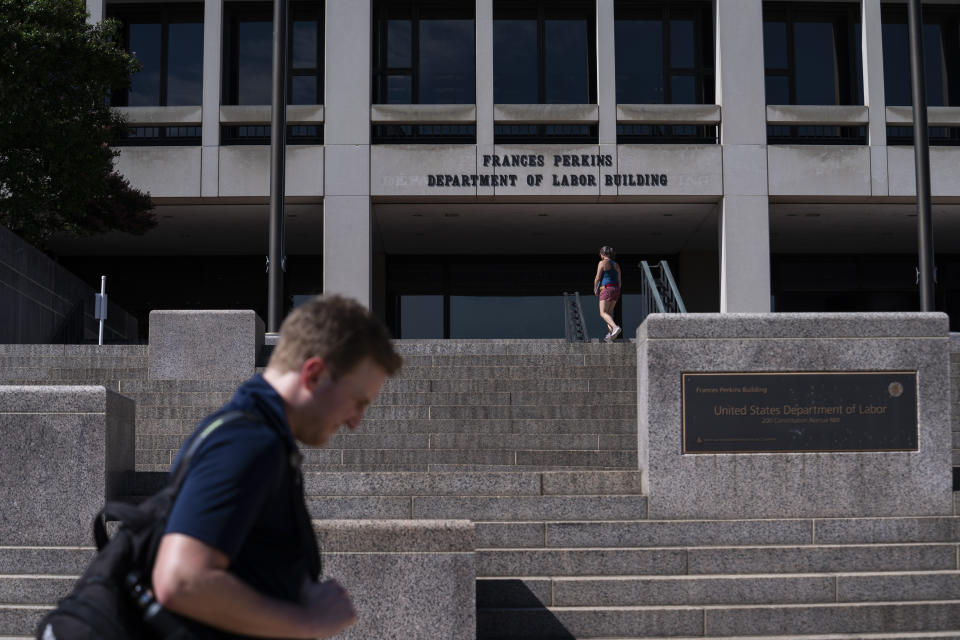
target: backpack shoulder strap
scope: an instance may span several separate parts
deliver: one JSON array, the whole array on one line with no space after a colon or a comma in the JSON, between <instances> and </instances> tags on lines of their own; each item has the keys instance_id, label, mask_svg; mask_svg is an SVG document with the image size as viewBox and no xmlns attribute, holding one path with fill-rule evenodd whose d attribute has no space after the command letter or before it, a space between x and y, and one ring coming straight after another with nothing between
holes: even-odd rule
<instances>
[{"instance_id":1,"label":"backpack shoulder strap","mask_svg":"<svg viewBox=\"0 0 960 640\"><path fill-rule=\"evenodd\" d=\"M168 484L173 488L174 495L178 494L191 465L194 456L207 437L224 424L244 419L254 422L264 422L261 417L249 412L234 410L222 414L213 420L196 434L178 463Z\"/></svg>"}]
</instances>

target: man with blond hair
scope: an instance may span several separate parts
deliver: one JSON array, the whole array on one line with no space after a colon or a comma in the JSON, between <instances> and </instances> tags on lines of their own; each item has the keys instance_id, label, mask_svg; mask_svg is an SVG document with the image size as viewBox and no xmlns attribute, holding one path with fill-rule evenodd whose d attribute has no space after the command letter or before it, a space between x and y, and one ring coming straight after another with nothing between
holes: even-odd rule
<instances>
[{"instance_id":1,"label":"man with blond hair","mask_svg":"<svg viewBox=\"0 0 960 640\"><path fill-rule=\"evenodd\" d=\"M198 426L197 433L226 413L242 411L245 415L211 430L200 445L168 521L151 576L156 599L166 608L181 615L200 637L325 638L337 634L355 621L357 615L345 590L335 581L316 582L319 565L316 543L309 528L299 468L300 453L296 441L311 446L323 446L342 424L356 430L367 407L374 401L386 376L393 376L402 365L385 327L357 302L338 296L317 297L294 310L282 324L279 340L266 369L240 386L231 401Z\"/></svg>"}]
</instances>

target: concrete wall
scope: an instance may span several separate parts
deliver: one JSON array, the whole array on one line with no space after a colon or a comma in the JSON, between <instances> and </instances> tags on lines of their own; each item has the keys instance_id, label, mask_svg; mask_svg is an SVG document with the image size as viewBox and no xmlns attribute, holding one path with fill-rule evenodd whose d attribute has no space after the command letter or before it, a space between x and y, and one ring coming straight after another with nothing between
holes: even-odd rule
<instances>
[{"instance_id":1,"label":"concrete wall","mask_svg":"<svg viewBox=\"0 0 960 640\"><path fill-rule=\"evenodd\" d=\"M97 341L99 323L93 317L94 294L99 292L60 266L43 253L27 243L4 227L0 226L0 343L17 343L22 344ZM110 342L135 340L137 336L137 321L110 300L104 340ZM108 301L109 297L109 273L108 278Z\"/></svg>"}]
</instances>

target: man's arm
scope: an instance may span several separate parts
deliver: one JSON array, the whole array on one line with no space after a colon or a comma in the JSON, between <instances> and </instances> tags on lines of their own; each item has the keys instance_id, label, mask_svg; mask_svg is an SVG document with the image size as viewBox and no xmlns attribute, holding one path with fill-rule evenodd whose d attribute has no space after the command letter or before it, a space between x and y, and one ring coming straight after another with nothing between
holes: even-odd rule
<instances>
[{"instance_id":1,"label":"man's arm","mask_svg":"<svg viewBox=\"0 0 960 640\"><path fill-rule=\"evenodd\" d=\"M190 536L170 532L162 538L152 576L153 588L158 602L171 611L223 630L250 636L296 638L327 638L340 632L356 620L356 615L346 591L334 581L311 585L304 590L304 601L298 604L282 601L261 594L228 571L229 559L224 553Z\"/></svg>"}]
</instances>

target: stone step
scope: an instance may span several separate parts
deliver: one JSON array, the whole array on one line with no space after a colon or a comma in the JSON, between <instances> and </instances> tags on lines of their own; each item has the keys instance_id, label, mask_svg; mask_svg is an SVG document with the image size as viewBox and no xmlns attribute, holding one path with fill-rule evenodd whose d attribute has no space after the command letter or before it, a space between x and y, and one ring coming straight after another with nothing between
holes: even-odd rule
<instances>
[{"instance_id":1,"label":"stone step","mask_svg":"<svg viewBox=\"0 0 960 640\"><path fill-rule=\"evenodd\" d=\"M639 495L642 473L637 471L597 472L586 471L582 472L536 472L411 473L304 473L305 493L310 496L491 496L612 495Z\"/></svg>"},{"instance_id":2,"label":"stone step","mask_svg":"<svg viewBox=\"0 0 960 640\"><path fill-rule=\"evenodd\" d=\"M545 378L580 379L584 380L617 378L636 379L636 365L612 366L590 366L568 367L560 365L546 366L525 366L521 365L505 366L465 366L418 367L416 366L402 367L399 379L427 379L431 380L454 379L538 379Z\"/></svg>"},{"instance_id":3,"label":"stone step","mask_svg":"<svg viewBox=\"0 0 960 640\"><path fill-rule=\"evenodd\" d=\"M617 435L582 433L541 435L537 434L520 434L416 433L397 434L369 433L362 431L355 432L342 431L330 439L327 449L385 449L492 450L595 451L625 451L636 448L636 435ZM161 448L166 446L166 440L157 443Z\"/></svg>"},{"instance_id":4,"label":"stone step","mask_svg":"<svg viewBox=\"0 0 960 640\"><path fill-rule=\"evenodd\" d=\"M585 421L596 419L605 419L636 420L637 409L635 404L596 405L530 404L528 405L484 405L480 406L460 405L441 405L425 406L417 405L393 406L373 405L368 408L365 415L370 419L418 419L422 420L435 419L458 419L491 420L514 419L574 419ZM138 409L138 416L163 418L186 417L173 413L166 414L164 408ZM161 410L151 412L150 409Z\"/></svg>"},{"instance_id":5,"label":"stone step","mask_svg":"<svg viewBox=\"0 0 960 640\"><path fill-rule=\"evenodd\" d=\"M675 575L788 574L806 573L855 572L950 571L957 570L958 543L938 543L855 545L760 546L752 547L648 547L561 549L477 549L477 575L484 577L523 577Z\"/></svg>"},{"instance_id":6,"label":"stone step","mask_svg":"<svg viewBox=\"0 0 960 640\"><path fill-rule=\"evenodd\" d=\"M44 547L0 546L0 574L7 575L46 575L75 576L81 574L95 555L95 549L91 547Z\"/></svg>"},{"instance_id":7,"label":"stone step","mask_svg":"<svg viewBox=\"0 0 960 640\"><path fill-rule=\"evenodd\" d=\"M960 600L960 571L941 572L859 573L843 573L718 576L621 576L617 577L477 579L477 606L484 608L522 608L534 606L570 606L579 607L677 605L836 603L849 602Z\"/></svg>"},{"instance_id":8,"label":"stone step","mask_svg":"<svg viewBox=\"0 0 960 640\"><path fill-rule=\"evenodd\" d=\"M636 377L632 376L627 378L593 379L557 378L528 379L420 379L390 378L386 380L382 392L437 392L460 393L541 392L636 392Z\"/></svg>"},{"instance_id":9,"label":"stone step","mask_svg":"<svg viewBox=\"0 0 960 640\"><path fill-rule=\"evenodd\" d=\"M809 634L798 635L778 634L774 637L778 640L960 640L960 630L956 631L931 632L869 633L837 634ZM727 636L724 640L770 640L771 636ZM682 637L670 636L669 640L702 640L703 636L690 636ZM598 638L590 640L638 640L638 638ZM669 637L651 637L644 640L668 640Z\"/></svg>"},{"instance_id":10,"label":"stone step","mask_svg":"<svg viewBox=\"0 0 960 640\"><path fill-rule=\"evenodd\" d=\"M581 433L612 434L637 434L636 418L614 419L547 419L543 418L511 419L373 419L366 415L358 431L360 433L454 433L481 434L558 434Z\"/></svg>"},{"instance_id":11,"label":"stone step","mask_svg":"<svg viewBox=\"0 0 960 640\"><path fill-rule=\"evenodd\" d=\"M559 392L514 390L510 392L400 392L382 391L377 397L375 405L387 406L400 405L442 405L459 405L463 406L490 405L592 405L613 404L636 405L636 391L569 391Z\"/></svg>"},{"instance_id":12,"label":"stone step","mask_svg":"<svg viewBox=\"0 0 960 640\"><path fill-rule=\"evenodd\" d=\"M32 634L42 617L52 608L52 604L44 605L22 605L0 604L0 634L15 635Z\"/></svg>"},{"instance_id":13,"label":"stone step","mask_svg":"<svg viewBox=\"0 0 960 640\"><path fill-rule=\"evenodd\" d=\"M524 472L565 471L622 471L635 467L616 466L612 467L596 466L556 465L491 465L469 464L321 464L305 464L302 468L304 472L436 472ZM149 469L149 471L166 471L166 468Z\"/></svg>"},{"instance_id":14,"label":"stone step","mask_svg":"<svg viewBox=\"0 0 960 640\"><path fill-rule=\"evenodd\" d=\"M636 366L636 355L634 350L608 353L527 354L437 354L433 355L415 354L402 355L405 367L490 366L558 366L569 367L592 366Z\"/></svg>"},{"instance_id":15,"label":"stone step","mask_svg":"<svg viewBox=\"0 0 960 640\"><path fill-rule=\"evenodd\" d=\"M321 449L304 451L304 462L309 465L444 465L453 464L458 465L537 466L637 469L637 450L554 450L488 449Z\"/></svg>"},{"instance_id":16,"label":"stone step","mask_svg":"<svg viewBox=\"0 0 960 640\"><path fill-rule=\"evenodd\" d=\"M515 355L530 355L580 353L601 354L635 352L636 346L633 340L622 340L612 343L593 342L589 343L571 343L564 340L537 340L515 339L489 340L466 340L445 339L441 340L394 340L394 347L401 356L414 355L494 354Z\"/></svg>"},{"instance_id":17,"label":"stone step","mask_svg":"<svg viewBox=\"0 0 960 640\"><path fill-rule=\"evenodd\" d=\"M0 574L0 604L15 605L51 605L67 595L70 591L79 576L51 575L6 575Z\"/></svg>"},{"instance_id":18,"label":"stone step","mask_svg":"<svg viewBox=\"0 0 960 640\"><path fill-rule=\"evenodd\" d=\"M418 519L527 520L534 518L542 520L601 519L609 520L634 519L645 516L647 503L645 496L583 496L544 495L540 496L362 496L331 496L323 497L309 496L307 500L309 511L315 519ZM502 573L488 572L483 575L539 575L522 571L518 573ZM557 575L563 572L551 571L548 575ZM488 550L487 554L499 553Z\"/></svg>"},{"instance_id":19,"label":"stone step","mask_svg":"<svg viewBox=\"0 0 960 640\"><path fill-rule=\"evenodd\" d=\"M762 520L643 520L624 522L555 522L545 523L485 522L477 523L478 547L519 547L532 538L524 529L536 528L537 532L533 539L539 541L533 546L550 548L607 547L636 547L803 545L841 545L845 544L957 542L960 538L960 517L937 517L851 518Z\"/></svg>"},{"instance_id":20,"label":"stone step","mask_svg":"<svg viewBox=\"0 0 960 640\"><path fill-rule=\"evenodd\" d=\"M220 392L224 392L232 394L243 380L239 379L235 380L209 379L199 380L143 380L121 380L121 393L153 393L164 394Z\"/></svg>"},{"instance_id":21,"label":"stone step","mask_svg":"<svg viewBox=\"0 0 960 640\"><path fill-rule=\"evenodd\" d=\"M541 639L554 638L631 638L669 636L719 637L754 635L772 637L803 634L919 632L960 630L960 600L931 602L889 602L846 604L753 605L745 606L600 607L594 608L566 607L511 609L477 609L477 640L517 638Z\"/></svg>"}]
</instances>

